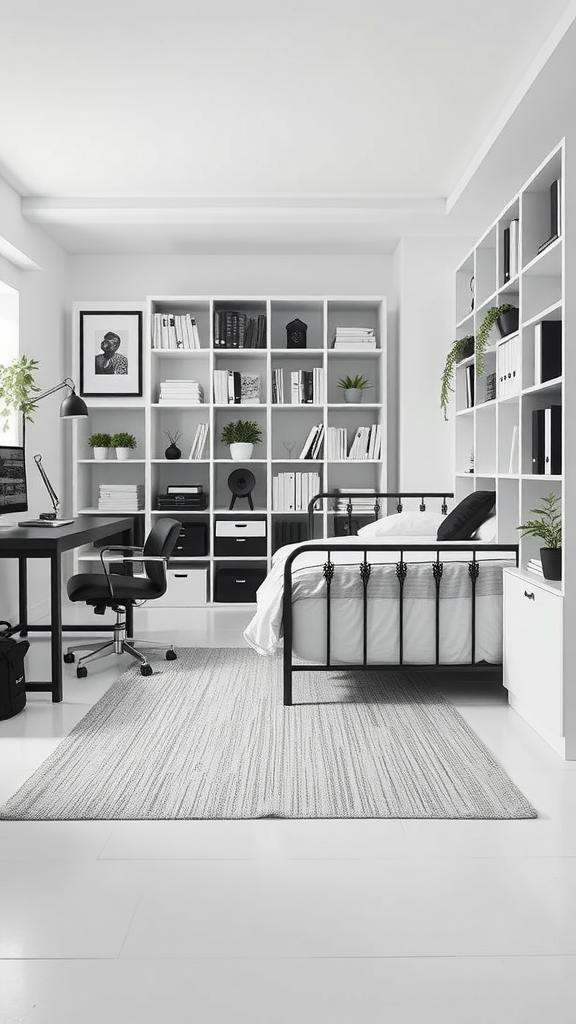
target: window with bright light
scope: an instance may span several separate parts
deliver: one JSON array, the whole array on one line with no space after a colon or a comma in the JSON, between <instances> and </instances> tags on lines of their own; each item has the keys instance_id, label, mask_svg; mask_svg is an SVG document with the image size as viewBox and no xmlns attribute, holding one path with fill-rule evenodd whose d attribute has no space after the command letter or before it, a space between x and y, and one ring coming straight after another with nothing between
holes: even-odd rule
<instances>
[{"instance_id":1,"label":"window with bright light","mask_svg":"<svg viewBox=\"0 0 576 1024\"><path fill-rule=\"evenodd\" d=\"M0 364L4 365L10 362L19 355L19 293L12 287L0 281ZM0 444L20 444L21 419L15 411L9 422L8 427L4 432L0 425Z\"/></svg>"}]
</instances>

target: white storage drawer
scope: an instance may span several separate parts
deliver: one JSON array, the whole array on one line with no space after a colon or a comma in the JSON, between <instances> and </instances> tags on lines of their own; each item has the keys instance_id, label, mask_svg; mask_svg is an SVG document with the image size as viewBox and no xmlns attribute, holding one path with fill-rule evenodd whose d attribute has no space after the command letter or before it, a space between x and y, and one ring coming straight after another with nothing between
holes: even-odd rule
<instances>
[{"instance_id":1,"label":"white storage drawer","mask_svg":"<svg viewBox=\"0 0 576 1024\"><path fill-rule=\"evenodd\" d=\"M234 557L265 557L267 553L266 520L220 520L215 523L215 535L214 552L215 556Z\"/></svg>"},{"instance_id":2,"label":"white storage drawer","mask_svg":"<svg viewBox=\"0 0 576 1024\"><path fill-rule=\"evenodd\" d=\"M511 697L510 702L542 736L550 740L560 740L563 733L562 690L562 625L563 597L507 569L504 573L504 683Z\"/></svg>"},{"instance_id":3,"label":"white storage drawer","mask_svg":"<svg viewBox=\"0 0 576 1024\"><path fill-rule=\"evenodd\" d=\"M182 568L167 569L167 589L165 595L151 603L149 607L186 607L207 604L208 568Z\"/></svg>"},{"instance_id":4,"label":"white storage drawer","mask_svg":"<svg viewBox=\"0 0 576 1024\"><path fill-rule=\"evenodd\" d=\"M216 537L224 537L228 538L242 536L242 537L259 538L266 537L266 522L262 520L221 520L216 522L215 527L215 533Z\"/></svg>"}]
</instances>

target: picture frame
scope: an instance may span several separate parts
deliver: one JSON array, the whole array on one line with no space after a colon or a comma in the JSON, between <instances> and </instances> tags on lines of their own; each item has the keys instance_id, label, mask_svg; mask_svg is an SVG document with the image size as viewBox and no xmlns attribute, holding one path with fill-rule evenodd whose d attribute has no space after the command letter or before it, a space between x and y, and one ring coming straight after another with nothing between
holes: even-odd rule
<instances>
[{"instance_id":1,"label":"picture frame","mask_svg":"<svg viewBox=\"0 0 576 1024\"><path fill-rule=\"evenodd\" d=\"M142 397L142 362L143 338L142 311L99 311L81 310L79 314L79 387L82 397Z\"/></svg>"}]
</instances>

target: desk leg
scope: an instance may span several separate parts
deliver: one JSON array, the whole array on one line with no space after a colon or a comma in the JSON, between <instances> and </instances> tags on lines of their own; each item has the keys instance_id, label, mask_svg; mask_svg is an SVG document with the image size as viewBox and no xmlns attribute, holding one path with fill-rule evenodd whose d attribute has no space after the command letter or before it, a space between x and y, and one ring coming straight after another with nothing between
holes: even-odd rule
<instances>
[{"instance_id":1,"label":"desk leg","mask_svg":"<svg viewBox=\"0 0 576 1024\"><path fill-rule=\"evenodd\" d=\"M50 585L51 607L51 668L52 690L52 702L61 702L63 697L62 676L62 611L61 588L61 566L59 553L50 556Z\"/></svg>"},{"instance_id":2,"label":"desk leg","mask_svg":"<svg viewBox=\"0 0 576 1024\"><path fill-rule=\"evenodd\" d=\"M27 627L28 623L27 581L27 561L26 557L19 557L19 624L22 628L19 630L20 636L25 637L28 635Z\"/></svg>"}]
</instances>

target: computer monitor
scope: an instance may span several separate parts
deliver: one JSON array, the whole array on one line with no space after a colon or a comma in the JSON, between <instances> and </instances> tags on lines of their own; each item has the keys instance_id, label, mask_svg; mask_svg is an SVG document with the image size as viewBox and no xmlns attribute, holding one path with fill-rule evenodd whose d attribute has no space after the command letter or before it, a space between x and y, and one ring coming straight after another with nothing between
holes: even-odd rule
<instances>
[{"instance_id":1,"label":"computer monitor","mask_svg":"<svg viewBox=\"0 0 576 1024\"><path fill-rule=\"evenodd\" d=\"M24 447L12 445L0 445L0 516L9 514L26 512L28 508L25 456Z\"/></svg>"}]
</instances>

